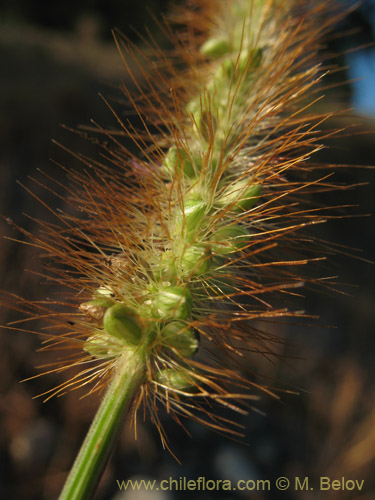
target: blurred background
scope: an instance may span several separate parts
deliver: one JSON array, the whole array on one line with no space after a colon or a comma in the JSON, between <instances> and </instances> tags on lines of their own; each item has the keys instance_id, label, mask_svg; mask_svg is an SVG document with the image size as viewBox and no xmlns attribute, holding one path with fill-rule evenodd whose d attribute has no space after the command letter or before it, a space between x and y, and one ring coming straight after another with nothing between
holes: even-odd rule
<instances>
[{"instance_id":1,"label":"blurred background","mask_svg":"<svg viewBox=\"0 0 375 500\"><path fill-rule=\"evenodd\" d=\"M247 417L233 415L245 428L243 442L232 441L190 422L186 423L191 438L165 415L161 417L168 433L172 450L181 461L181 465L162 447L156 430L147 422L139 421L137 442L127 424L97 492L97 500L209 498L267 500L276 498L295 499L375 499L374 475L375 437L374 390L375 384L374 266L342 255L333 255L328 274L340 276L340 281L354 286L345 288L349 295L307 294L303 308L321 317L313 326L269 325L269 329L287 341L278 348L285 361L273 365L255 357L252 361L255 371L276 382L278 387L298 391L299 395L281 393L281 401L265 396L256 404L261 413L251 412ZM146 25L161 46L167 44L152 18L167 13L173 2L158 0L101 0L89 1L3 0L0 6L0 157L1 181L0 214L33 233L36 223L28 217L48 219L45 208L28 194L16 181L28 187L56 210L64 207L62 200L50 195L28 176L39 178L38 168L59 179L62 171L49 159L71 166L75 165L73 158L51 142L52 137L68 148L89 156L97 154L94 145L59 126L76 127L93 119L103 125L114 126L113 118L98 94L116 96L121 79L131 88L112 38L111 29L115 27L141 46ZM19 384L37 373L36 366L48 361L45 354L37 353L41 340L27 333L3 329L0 336L0 498L23 500L51 500L56 498L97 406L97 397L79 399L77 392L44 403L33 397L60 382L57 374ZM365 1L338 24L325 49L326 54L332 54L332 63L345 68L326 78L326 106L336 110L353 109L334 119L334 127L356 125L344 137L330 141L328 148L319 154L321 161L367 165L375 164L375 64L374 37L375 1ZM313 484L320 476L365 480L362 492L339 491L267 492L120 492L115 481L129 478L160 479L183 477L194 479L204 475L207 479L273 479L279 476L309 476ZM40 270L36 249L2 238L0 257L1 288L37 300L47 293L39 277L24 269ZM318 229L316 235L362 251L353 253L366 259L374 259L374 226L372 216L331 222ZM373 187L368 185L346 193L331 204L347 203L361 206L350 210L355 214L370 214L374 207ZM341 171L336 180L343 183L374 183L374 171L354 168ZM13 238L20 237L4 219L1 223L1 235ZM1 325L18 319L16 313L0 310ZM352 3L342 1L343 8Z\"/></svg>"}]
</instances>

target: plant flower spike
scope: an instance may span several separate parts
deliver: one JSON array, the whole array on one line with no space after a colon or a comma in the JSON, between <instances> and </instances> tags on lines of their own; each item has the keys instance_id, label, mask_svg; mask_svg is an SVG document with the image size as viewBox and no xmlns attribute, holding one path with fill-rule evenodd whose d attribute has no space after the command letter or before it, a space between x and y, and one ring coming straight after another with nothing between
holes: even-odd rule
<instances>
[{"instance_id":1,"label":"plant flower spike","mask_svg":"<svg viewBox=\"0 0 375 500\"><path fill-rule=\"evenodd\" d=\"M59 499L90 499L127 413L135 423L137 411L145 406L158 429L164 447L169 445L158 415L159 402L178 423L187 417L219 431L241 436L234 423L214 414L215 403L245 414L260 391L272 393L272 389L249 380L242 360L247 350L272 356L274 337L258 329L260 321L305 314L285 308L285 298L292 298L304 284L319 284L323 281L309 276L310 262L321 260L328 243L315 242L308 233L310 226L326 221L326 209L314 204L314 194L344 188L331 183L332 164L323 176L321 165L311 162L311 155L322 148L321 141L333 132L320 132L318 127L329 115L309 115L309 107L322 75L316 53L337 14L332 3L303 0L195 0L175 10L171 21L186 25L176 34L167 23L164 27L175 44L172 58L151 45L144 53L118 35L116 43L137 89L137 95L122 87L142 123L142 130L122 120L112 105L107 102L121 128L121 133L101 129L103 154L100 161L76 155L85 165L84 173L68 169L70 213L55 213L56 223L41 222L41 233L31 239L55 263L49 277L67 290L64 301L22 302L18 308L29 311L30 320L42 315L50 324L46 348L68 351L48 372L73 370L74 376L44 395L48 398L84 386L102 395L100 406ZM139 151L136 155L121 145L121 134L131 138ZM137 76L128 68L127 53L138 62Z\"/></svg>"}]
</instances>

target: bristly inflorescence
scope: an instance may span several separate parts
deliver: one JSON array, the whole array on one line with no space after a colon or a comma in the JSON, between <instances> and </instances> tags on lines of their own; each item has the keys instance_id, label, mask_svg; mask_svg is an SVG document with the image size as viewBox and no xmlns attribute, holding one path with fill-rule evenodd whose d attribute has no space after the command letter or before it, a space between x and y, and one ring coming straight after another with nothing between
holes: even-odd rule
<instances>
[{"instance_id":1,"label":"bristly inflorescence","mask_svg":"<svg viewBox=\"0 0 375 500\"><path fill-rule=\"evenodd\" d=\"M120 361L140 350L145 353L145 380L134 402L135 412L142 403L147 404L164 440L155 403L162 400L175 419L188 416L219 430L228 430L228 422L210 413L210 400L243 412L235 402L255 399L252 389L271 390L248 379L236 365L246 350L271 355L274 338L254 326L254 320L303 315L281 306L283 299L307 282L315 282L302 271L312 261L321 258L322 250L306 233L310 225L325 221L325 210L314 207L314 194L336 188L309 157L321 148L323 136L316 126L328 116L307 114L313 92L322 77L316 53L331 22L326 3L290 0L200 0L188 9L174 12L174 21L184 21L187 27L176 35L168 24L164 26L174 43L175 51L170 57L153 46L143 53L119 36L115 37L126 66L128 53L138 57L139 72L131 75L138 90L136 96L123 86L143 126L140 131L120 117L108 102L125 135L132 138L139 151L136 155L123 148L120 134L98 129L105 137L103 161L78 157L87 167L84 173L65 169L70 182L69 202L78 215L56 213L57 224L41 223L41 234L32 239L55 263L49 277L69 291L63 301L48 301L21 306L46 318L54 329L46 335L48 349L70 349L70 353L57 363L56 372L78 367L80 372L46 395L60 394L87 384L91 393L104 387Z\"/></svg>"}]
</instances>

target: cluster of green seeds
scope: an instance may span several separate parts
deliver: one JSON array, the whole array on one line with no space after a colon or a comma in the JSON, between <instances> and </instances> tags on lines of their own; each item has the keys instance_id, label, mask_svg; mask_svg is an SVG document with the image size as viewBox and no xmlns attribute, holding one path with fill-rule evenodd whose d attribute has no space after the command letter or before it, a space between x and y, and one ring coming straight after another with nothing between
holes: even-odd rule
<instances>
[{"instance_id":1,"label":"cluster of green seeds","mask_svg":"<svg viewBox=\"0 0 375 500\"><path fill-rule=\"evenodd\" d=\"M119 356L124 349L136 349L148 343L156 351L164 349L175 355L180 367L160 369L156 374L156 381L163 386L179 390L187 390L193 386L192 376L184 367L184 362L195 355L200 344L196 331L189 325L197 313L195 309L196 284L198 278L214 279L220 267L248 245L251 236L241 217L243 213L251 210L259 198L261 191L260 181L233 169L229 158L235 153L239 136L243 132L232 125L243 112L244 97L253 83L254 77L262 61L262 48L254 48L242 37L211 37L200 47L200 51L206 58L211 69L211 75L200 94L189 101L186 107L186 147L172 145L165 155L161 167L164 176L171 180L180 178L179 191L179 200L172 208L167 224L169 236L160 252L150 259L151 283L149 279L138 307L131 307L122 300L117 300L111 290L104 287L97 290L92 300L81 304L80 309L96 323L93 333L85 342L85 350L97 359ZM234 87L237 93L232 99L229 111L227 105ZM240 16L237 31L243 28ZM219 222L212 224L213 218Z\"/></svg>"}]
</instances>

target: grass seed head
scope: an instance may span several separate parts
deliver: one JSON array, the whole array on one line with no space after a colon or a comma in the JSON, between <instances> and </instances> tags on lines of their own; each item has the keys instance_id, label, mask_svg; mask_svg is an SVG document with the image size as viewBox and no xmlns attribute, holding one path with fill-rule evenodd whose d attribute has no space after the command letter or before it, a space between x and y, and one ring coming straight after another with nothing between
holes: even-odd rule
<instances>
[{"instance_id":1,"label":"grass seed head","mask_svg":"<svg viewBox=\"0 0 375 500\"><path fill-rule=\"evenodd\" d=\"M108 103L124 134L132 139L139 152L135 155L123 147L119 134L97 128L105 137L103 161L77 156L87 168L84 172L65 169L70 183L69 205L75 209L68 213L55 213L56 223L40 222L41 234L33 237L22 230L54 263L48 274L66 292L63 300L49 299L35 304L13 297L13 307L21 309L33 319L43 317L49 324L44 349L63 350L69 354L46 371L79 370L76 375L48 393L47 397L85 386L93 392L104 388L124 350L144 348L147 353L147 376L133 407L135 412L142 401L149 406L152 418L165 440L155 404L161 400L177 421L182 417L193 418L217 430L238 433L228 422L210 412L210 401L243 412L236 402L254 399L256 390L271 391L243 375L238 363L249 350L272 356L274 338L256 328L254 321L301 315L278 305L281 299L312 279L300 270L319 257L323 248L308 235L309 226L325 221L325 210L312 206L314 194L338 188L308 160L320 147L324 135L317 126L328 117L309 113L309 104L322 76L317 54L322 38L333 22L328 2L235 0L231 2L196 0L196 10L176 10L174 20L184 19L189 27L178 36L166 25L176 49L171 59L153 47L143 53L116 34L116 42L128 71L127 53L136 56L140 80L130 71L138 93L136 97L123 85L124 95L130 100L144 127L140 130L122 120L112 105ZM177 69L176 58L183 63Z\"/></svg>"}]
</instances>

